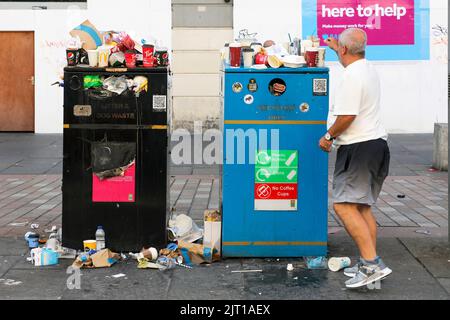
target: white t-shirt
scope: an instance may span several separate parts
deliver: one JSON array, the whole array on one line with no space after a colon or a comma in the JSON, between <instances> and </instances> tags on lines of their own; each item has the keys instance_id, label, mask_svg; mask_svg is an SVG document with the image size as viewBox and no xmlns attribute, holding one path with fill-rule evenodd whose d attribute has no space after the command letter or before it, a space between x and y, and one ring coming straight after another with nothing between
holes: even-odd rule
<instances>
[{"instance_id":1,"label":"white t-shirt","mask_svg":"<svg viewBox=\"0 0 450 320\"><path fill-rule=\"evenodd\" d=\"M373 66L365 59L361 59L346 67L342 80L337 89L334 102L331 107L330 114L335 116L346 115L356 115L356 118L349 128L340 136L335 141L335 145L346 145L383 138L387 140L388 136L386 131L381 122L380 105L381 92L378 74Z\"/></svg>"}]
</instances>

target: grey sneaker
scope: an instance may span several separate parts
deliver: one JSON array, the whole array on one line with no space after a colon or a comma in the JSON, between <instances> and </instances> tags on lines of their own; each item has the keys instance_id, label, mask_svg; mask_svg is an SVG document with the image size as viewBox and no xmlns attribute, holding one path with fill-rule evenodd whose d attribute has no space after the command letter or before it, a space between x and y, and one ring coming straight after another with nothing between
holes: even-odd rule
<instances>
[{"instance_id":1,"label":"grey sneaker","mask_svg":"<svg viewBox=\"0 0 450 320\"><path fill-rule=\"evenodd\" d=\"M366 265L362 264L359 269L358 273L353 278L349 280L345 283L347 288L358 288L380 281L384 279L392 273L392 270L385 266L381 259L379 265Z\"/></svg>"},{"instance_id":2,"label":"grey sneaker","mask_svg":"<svg viewBox=\"0 0 450 320\"><path fill-rule=\"evenodd\" d=\"M344 274L345 276L353 278L359 272L359 268L360 268L362 264L363 263L359 262L357 264L352 267L344 269Z\"/></svg>"}]
</instances>

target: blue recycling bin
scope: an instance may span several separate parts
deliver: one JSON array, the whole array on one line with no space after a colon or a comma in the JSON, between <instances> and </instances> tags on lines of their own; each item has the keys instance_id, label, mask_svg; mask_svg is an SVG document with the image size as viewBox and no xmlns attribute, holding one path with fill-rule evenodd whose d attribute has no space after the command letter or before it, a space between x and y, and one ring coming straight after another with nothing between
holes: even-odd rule
<instances>
[{"instance_id":1,"label":"blue recycling bin","mask_svg":"<svg viewBox=\"0 0 450 320\"><path fill-rule=\"evenodd\" d=\"M318 142L326 132L329 107L329 70L325 68L286 68L258 70L249 68L236 68L224 67L222 71L223 161L222 169L221 202L223 216L222 231L222 257L292 257L323 256L327 254L328 190L328 155L319 149Z\"/></svg>"}]
</instances>

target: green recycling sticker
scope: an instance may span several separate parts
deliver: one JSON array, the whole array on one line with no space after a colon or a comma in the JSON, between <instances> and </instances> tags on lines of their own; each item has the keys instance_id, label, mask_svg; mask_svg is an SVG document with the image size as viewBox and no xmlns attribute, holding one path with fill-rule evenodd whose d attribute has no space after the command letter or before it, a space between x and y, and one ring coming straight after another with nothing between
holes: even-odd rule
<instances>
[{"instance_id":1,"label":"green recycling sticker","mask_svg":"<svg viewBox=\"0 0 450 320\"><path fill-rule=\"evenodd\" d=\"M270 150L268 151L260 151L256 154L255 177L255 183L298 183L298 151L288 150Z\"/></svg>"}]
</instances>

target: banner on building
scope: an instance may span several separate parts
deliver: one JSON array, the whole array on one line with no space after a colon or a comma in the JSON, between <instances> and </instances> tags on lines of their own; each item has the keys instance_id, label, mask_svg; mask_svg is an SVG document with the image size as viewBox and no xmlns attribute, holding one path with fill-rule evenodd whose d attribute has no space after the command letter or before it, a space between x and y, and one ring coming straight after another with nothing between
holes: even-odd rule
<instances>
[{"instance_id":1,"label":"banner on building","mask_svg":"<svg viewBox=\"0 0 450 320\"><path fill-rule=\"evenodd\" d=\"M333 37L337 38L341 32L348 28L354 27L364 29L368 35L368 41L367 58L371 60L428 60L430 55L430 23L429 0L397 0L393 1L383 0L313 0L311 1L302 1L303 37L305 39L312 35L317 35L321 41L321 45L325 47L325 39ZM336 54L330 52L326 59L330 60L337 60Z\"/></svg>"}]
</instances>

